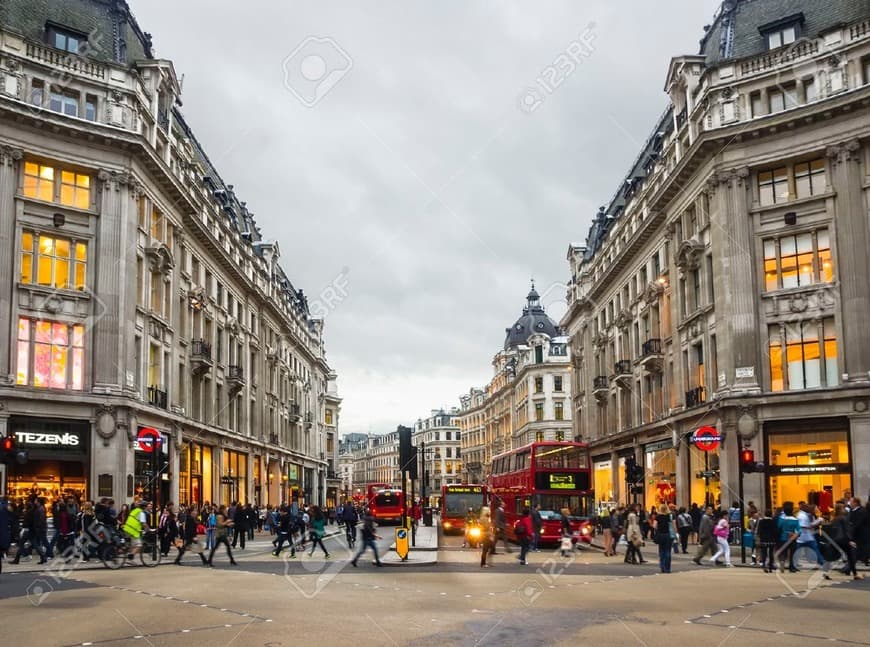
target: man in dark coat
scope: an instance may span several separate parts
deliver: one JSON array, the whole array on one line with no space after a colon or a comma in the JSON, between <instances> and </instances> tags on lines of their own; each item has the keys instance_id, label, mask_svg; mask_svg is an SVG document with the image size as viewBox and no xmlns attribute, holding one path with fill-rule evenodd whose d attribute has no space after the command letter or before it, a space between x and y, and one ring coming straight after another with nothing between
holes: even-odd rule
<instances>
[{"instance_id":1,"label":"man in dark coat","mask_svg":"<svg viewBox=\"0 0 870 647\"><path fill-rule=\"evenodd\" d=\"M10 546L11 540L11 520L12 514L10 505L5 497L0 497L0 572L2 572L2 563Z\"/></svg>"},{"instance_id":2,"label":"man in dark coat","mask_svg":"<svg viewBox=\"0 0 870 647\"><path fill-rule=\"evenodd\" d=\"M197 550L204 566L208 563L201 546L197 540L196 528L199 522L194 510L185 510L183 509L179 515L178 520L178 527L180 535L182 539L181 545L178 550L178 554L173 564L181 565L181 559L187 550Z\"/></svg>"},{"instance_id":3,"label":"man in dark coat","mask_svg":"<svg viewBox=\"0 0 870 647\"><path fill-rule=\"evenodd\" d=\"M239 542L241 550L245 549L249 521L247 509L240 504L236 504L232 518L233 524L233 531L232 546L234 549Z\"/></svg>"}]
</instances>

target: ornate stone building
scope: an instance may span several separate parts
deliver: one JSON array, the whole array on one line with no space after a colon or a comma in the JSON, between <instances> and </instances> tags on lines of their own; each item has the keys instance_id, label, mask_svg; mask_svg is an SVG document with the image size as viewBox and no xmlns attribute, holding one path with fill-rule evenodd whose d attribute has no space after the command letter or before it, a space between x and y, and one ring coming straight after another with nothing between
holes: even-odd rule
<instances>
[{"instance_id":1,"label":"ornate stone building","mask_svg":"<svg viewBox=\"0 0 870 647\"><path fill-rule=\"evenodd\" d=\"M13 434L29 452L29 463L12 467L6 486L14 497L34 489L49 496L71 491L89 498L113 496L119 503L149 492L156 481L161 502L250 501L274 504L294 498L330 505L341 485L336 473L339 406L335 375L325 358L322 322L311 316L305 296L279 267L280 245L263 237L246 204L218 174L181 111L181 88L172 62L152 55L150 35L142 32L124 0L8 1L0 5L0 327L7 334L0 344L0 435ZM161 438L159 472L153 474L148 444L136 442L142 429Z\"/></svg>"},{"instance_id":2,"label":"ornate stone building","mask_svg":"<svg viewBox=\"0 0 870 647\"><path fill-rule=\"evenodd\" d=\"M484 389L474 388L460 398L461 404L457 419L460 430L464 483L482 483L488 475L492 456L540 440L572 440L570 365L568 339L541 306L539 295L533 285L521 316L506 332L504 347L493 358L494 377Z\"/></svg>"},{"instance_id":3,"label":"ornate stone building","mask_svg":"<svg viewBox=\"0 0 870 647\"><path fill-rule=\"evenodd\" d=\"M863 497L870 491L870 220L868 205L870 167L870 4L857 0L830 3L769 0L727 0L702 38L699 54L674 57L664 79L669 104L612 199L595 217L585 244L569 246L568 257L572 276L568 311L562 323L571 335L575 433L591 445L598 501L689 502L731 504L739 490L738 452L748 447L765 469L745 474L746 499L777 506L786 501L815 500L825 505L852 492ZM645 469L641 492L632 493L625 482L625 458L632 455ZM723 439L717 450L701 451L691 437L701 426L711 426Z\"/></svg>"}]
</instances>

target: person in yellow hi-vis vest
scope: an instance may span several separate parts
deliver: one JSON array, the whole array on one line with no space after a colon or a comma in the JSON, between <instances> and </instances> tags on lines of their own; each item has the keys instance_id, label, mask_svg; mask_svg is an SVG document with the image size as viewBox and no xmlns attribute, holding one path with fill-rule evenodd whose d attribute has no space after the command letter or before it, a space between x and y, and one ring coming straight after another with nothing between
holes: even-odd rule
<instances>
[{"instance_id":1,"label":"person in yellow hi-vis vest","mask_svg":"<svg viewBox=\"0 0 870 647\"><path fill-rule=\"evenodd\" d=\"M142 546L142 536L148 529L148 519L152 509L152 503L142 500L129 513L122 527L122 531L129 537L131 549L126 557L131 560L137 553L141 552Z\"/></svg>"}]
</instances>

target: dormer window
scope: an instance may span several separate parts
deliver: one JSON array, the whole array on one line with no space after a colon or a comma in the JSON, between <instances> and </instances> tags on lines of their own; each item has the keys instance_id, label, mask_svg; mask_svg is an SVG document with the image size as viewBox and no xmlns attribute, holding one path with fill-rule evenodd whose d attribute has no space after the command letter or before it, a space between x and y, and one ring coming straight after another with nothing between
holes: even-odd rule
<instances>
[{"instance_id":1,"label":"dormer window","mask_svg":"<svg viewBox=\"0 0 870 647\"><path fill-rule=\"evenodd\" d=\"M800 13L785 17L774 22L759 27L759 31L766 40L768 50L773 50L794 43L801 35L801 26L804 20L804 14Z\"/></svg>"},{"instance_id":2,"label":"dormer window","mask_svg":"<svg viewBox=\"0 0 870 647\"><path fill-rule=\"evenodd\" d=\"M85 49L87 45L87 35L61 26L50 23L46 25L46 33L47 43L52 47L69 52L73 54L77 54Z\"/></svg>"}]
</instances>

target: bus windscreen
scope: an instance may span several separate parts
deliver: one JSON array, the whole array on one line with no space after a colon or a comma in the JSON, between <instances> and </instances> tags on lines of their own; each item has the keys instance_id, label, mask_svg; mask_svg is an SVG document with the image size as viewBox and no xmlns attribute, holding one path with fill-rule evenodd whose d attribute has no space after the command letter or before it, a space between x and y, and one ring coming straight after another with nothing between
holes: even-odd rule
<instances>
[{"instance_id":1,"label":"bus windscreen","mask_svg":"<svg viewBox=\"0 0 870 647\"><path fill-rule=\"evenodd\" d=\"M477 488L477 492L455 492L447 491L443 498L445 498L444 505L445 514L451 516L465 516L471 509L475 515L479 515L481 507L484 505L484 494L482 488Z\"/></svg>"}]
</instances>

